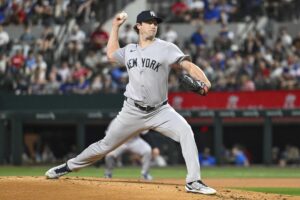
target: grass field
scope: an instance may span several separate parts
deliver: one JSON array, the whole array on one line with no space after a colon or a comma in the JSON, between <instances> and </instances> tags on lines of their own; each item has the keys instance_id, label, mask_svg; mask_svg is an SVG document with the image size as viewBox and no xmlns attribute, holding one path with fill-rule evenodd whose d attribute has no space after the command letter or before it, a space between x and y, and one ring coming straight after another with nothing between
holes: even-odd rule
<instances>
[{"instance_id":1,"label":"grass field","mask_svg":"<svg viewBox=\"0 0 300 200\"><path fill-rule=\"evenodd\" d=\"M242 189L243 190L251 191L262 192L268 193L283 194L298 196L300 196L300 188L264 188L266 187L258 188L254 187L250 187L248 188L242 188ZM241 189L240 187L236 189Z\"/></svg>"},{"instance_id":2,"label":"grass field","mask_svg":"<svg viewBox=\"0 0 300 200\"><path fill-rule=\"evenodd\" d=\"M300 180L300 168L294 167L287 168L269 167L251 167L247 168L233 167L214 167L210 168L202 168L202 174L203 178L270 178L270 182L272 178L295 178ZM32 166L34 167L26 166L17 167L13 166L0 166L0 176L43 176L44 174L51 166ZM185 178L186 174L186 170L184 166L175 166L177 167L154 168L151 169L151 173L154 177L161 178ZM247 188L239 188L239 189L252 191L272 193L286 194L293 195L300 195L300 188L256 188L251 187ZM140 167L124 167L122 168L116 168L114 171L114 178L136 178L140 176ZM98 168L94 167L88 167L76 173L72 173L66 176L98 177L103 177L104 170L103 167Z\"/></svg>"},{"instance_id":3,"label":"grass field","mask_svg":"<svg viewBox=\"0 0 300 200\"><path fill-rule=\"evenodd\" d=\"M201 169L202 171L202 176L205 178L300 178L300 168L292 167L294 168L263 167L251 167L247 168L235 167L213 167L205 168L205 167ZM43 176L45 172L52 166L23 166L19 167L11 166L0 166L0 176ZM186 170L184 166L174 166L176 167L154 168L151 169L151 173L154 177L165 178L185 178L186 174ZM124 167L120 168L116 168L114 171L114 178L136 178L140 173L140 167ZM74 176L97 177L102 177L104 172L103 166L99 168L93 167L89 167L75 173L71 173L71 174L67 176Z\"/></svg>"}]
</instances>

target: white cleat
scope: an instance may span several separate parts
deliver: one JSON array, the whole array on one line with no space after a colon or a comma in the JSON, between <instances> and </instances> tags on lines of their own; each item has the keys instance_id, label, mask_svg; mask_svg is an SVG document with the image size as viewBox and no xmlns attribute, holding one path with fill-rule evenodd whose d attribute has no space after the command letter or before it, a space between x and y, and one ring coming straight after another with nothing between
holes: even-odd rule
<instances>
[{"instance_id":1,"label":"white cleat","mask_svg":"<svg viewBox=\"0 0 300 200\"><path fill-rule=\"evenodd\" d=\"M66 163L63 164L55 167L54 167L48 170L45 174L46 178L49 179L58 179L59 177L64 175L72 171L68 168L68 167Z\"/></svg>"},{"instance_id":2,"label":"white cleat","mask_svg":"<svg viewBox=\"0 0 300 200\"><path fill-rule=\"evenodd\" d=\"M206 185L200 180L196 181L190 183L187 183L185 187L187 192L197 193L206 194L204 195L209 195L216 194L216 190L212 188L211 188Z\"/></svg>"}]
</instances>

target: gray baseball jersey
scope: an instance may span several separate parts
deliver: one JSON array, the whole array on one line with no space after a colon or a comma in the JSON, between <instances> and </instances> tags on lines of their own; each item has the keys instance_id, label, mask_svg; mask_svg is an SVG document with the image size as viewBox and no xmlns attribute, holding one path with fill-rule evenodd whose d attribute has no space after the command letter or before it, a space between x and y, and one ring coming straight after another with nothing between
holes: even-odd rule
<instances>
[{"instance_id":1,"label":"gray baseball jersey","mask_svg":"<svg viewBox=\"0 0 300 200\"><path fill-rule=\"evenodd\" d=\"M170 70L170 65L188 57L175 45L171 43L156 38L154 42L150 45L142 49L138 44L130 44L116 51L114 54L115 59L121 64L126 66L129 76L129 82L126 88L124 95L129 98L139 101L145 104L153 106L167 100L168 84L168 77Z\"/></svg>"},{"instance_id":2,"label":"gray baseball jersey","mask_svg":"<svg viewBox=\"0 0 300 200\"><path fill-rule=\"evenodd\" d=\"M167 99L168 77L171 64L178 62L187 57L179 49L176 45L156 38L153 43L146 47L142 48L136 44L130 44L125 47L118 50L114 53L114 58L119 62L126 65L129 76L129 81L124 95L128 98L124 102L122 109L114 120L110 124L106 132L106 136L101 140L92 144L76 157L67 161L68 166L72 171L76 171L93 163L102 158L107 154L128 140L143 131L151 129L156 131L180 143L183 156L185 160L187 168L187 173L186 182L192 182L201 179L200 174L200 167L198 157L198 152L191 127L182 116L177 113L169 104L162 103ZM146 105L153 108L144 110Z\"/></svg>"}]
</instances>

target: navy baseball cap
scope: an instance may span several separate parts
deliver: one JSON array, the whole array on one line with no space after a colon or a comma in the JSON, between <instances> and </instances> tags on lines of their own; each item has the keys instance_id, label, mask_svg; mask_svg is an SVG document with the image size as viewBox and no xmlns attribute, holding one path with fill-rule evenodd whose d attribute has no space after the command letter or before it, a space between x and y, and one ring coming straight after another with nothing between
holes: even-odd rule
<instances>
[{"instance_id":1,"label":"navy baseball cap","mask_svg":"<svg viewBox=\"0 0 300 200\"><path fill-rule=\"evenodd\" d=\"M160 18L156 16L155 12L150 10L145 10L147 11L142 11L142 12L138 14L136 21L136 23L139 23L154 19L156 20L158 24L162 22L163 20Z\"/></svg>"}]
</instances>

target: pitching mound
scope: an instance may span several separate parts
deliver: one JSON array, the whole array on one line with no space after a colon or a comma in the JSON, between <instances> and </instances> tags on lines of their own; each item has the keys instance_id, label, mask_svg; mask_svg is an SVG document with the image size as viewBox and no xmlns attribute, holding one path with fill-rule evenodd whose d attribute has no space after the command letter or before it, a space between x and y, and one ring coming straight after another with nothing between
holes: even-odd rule
<instances>
[{"instance_id":1,"label":"pitching mound","mask_svg":"<svg viewBox=\"0 0 300 200\"><path fill-rule=\"evenodd\" d=\"M285 180L283 179L273 179L266 181L251 179L243 179L242 181L237 179L208 179L204 181L219 191L216 195L210 196L196 194L186 193L184 187L184 180L164 180L162 179L151 182L145 182L138 180L134 180L114 179L110 180L98 178L85 178L65 177L58 180L47 180L43 177L0 177L0 200L30 200L34 199L43 200L81 200L85 199L98 200L141 200L157 200L155 199L164 200L170 199L175 200L199 200L203 199L207 200L212 199L244 199L278 200L299 199L299 197L294 197L286 195L281 195L260 193L236 190L225 188L227 187L262 186L262 183L269 184L264 186L268 186L281 187ZM295 179L296 186L291 179L286 182L296 187L298 181Z\"/></svg>"}]
</instances>

